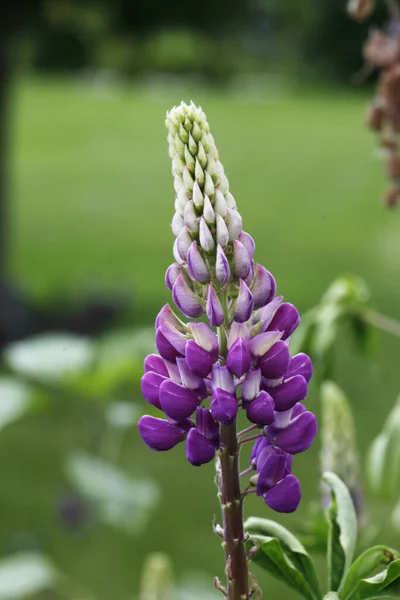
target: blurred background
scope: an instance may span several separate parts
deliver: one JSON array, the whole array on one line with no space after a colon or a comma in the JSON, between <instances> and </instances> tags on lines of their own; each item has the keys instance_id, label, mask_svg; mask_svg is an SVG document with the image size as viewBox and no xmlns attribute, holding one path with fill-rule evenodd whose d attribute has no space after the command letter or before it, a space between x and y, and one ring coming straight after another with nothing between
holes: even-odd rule
<instances>
[{"instance_id":1,"label":"blurred background","mask_svg":"<svg viewBox=\"0 0 400 600\"><path fill-rule=\"evenodd\" d=\"M274 273L279 291L303 313L316 304L332 280L343 273L356 273L367 281L376 308L399 320L400 214L385 210L380 201L386 184L373 137L364 126L365 107L373 93L373 77L359 85L353 82L363 65L361 50L369 29L387 18L384 5L361 26L348 18L344 0L234 0L205 0L198 2L147 0L22 0L2 6L0 62L0 278L2 359L0 393L0 598L137 599L145 557L158 550L170 556L182 598L214 598L211 587L213 575L223 576L222 550L211 530L212 515L219 512L211 464L196 470L186 462L182 445L161 456L150 451L140 440L134 423L148 408L139 391L143 356L153 348L153 324L157 311L171 297L164 285L164 272L173 259L171 225L174 195L164 124L165 112L183 99L203 106L247 231L257 240L257 260ZM336 354L336 379L349 396L354 410L361 457L379 431L400 388L398 342L388 334L378 334L370 354L360 357L344 335ZM295 463L295 473L302 480L303 501L297 514L279 520L295 531L301 531L312 504L319 499L319 442ZM370 496L367 507L374 520L383 526L380 541L398 545L399 536L389 524L388 505ZM256 569L260 584L274 597L290 600L297 595ZM247 515L276 516L252 496L246 506ZM319 414L319 393L314 383L307 402ZM54 592L47 591L54 576L61 582Z\"/></svg>"}]
</instances>

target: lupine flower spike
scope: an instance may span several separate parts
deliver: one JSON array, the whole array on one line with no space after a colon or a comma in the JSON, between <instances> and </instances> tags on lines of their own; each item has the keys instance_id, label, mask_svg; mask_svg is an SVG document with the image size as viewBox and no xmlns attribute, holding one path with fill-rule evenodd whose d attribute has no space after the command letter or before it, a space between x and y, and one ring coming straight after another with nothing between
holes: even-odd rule
<instances>
[{"instance_id":1,"label":"lupine flower spike","mask_svg":"<svg viewBox=\"0 0 400 600\"><path fill-rule=\"evenodd\" d=\"M223 512L226 560L228 565L228 598L248 598L248 575L244 539L242 507L244 496L253 491L272 509L279 512L292 512L297 508L301 497L299 480L292 473L292 457L310 447L317 430L316 417L303 406L312 372L311 360L304 353L290 357L289 346L290 336L299 324L299 314L295 307L276 294L276 285L272 274L254 260L255 244L250 235L243 230L242 222L204 112L193 104L182 103L167 113L168 142L176 195L172 229L175 239L173 250L175 262L168 267L165 280L177 308L188 320L182 320L168 304L162 308L156 320L156 343L158 354L147 356L141 386L145 399L160 412L160 417L144 416L139 420L139 433L152 450L165 451L185 442L187 460L196 467L217 459L217 479ZM255 440L248 473L254 472L245 491L241 492L239 476L239 450L244 443ZM245 431L237 433L236 419L239 411L245 413L250 425Z\"/></svg>"}]
</instances>

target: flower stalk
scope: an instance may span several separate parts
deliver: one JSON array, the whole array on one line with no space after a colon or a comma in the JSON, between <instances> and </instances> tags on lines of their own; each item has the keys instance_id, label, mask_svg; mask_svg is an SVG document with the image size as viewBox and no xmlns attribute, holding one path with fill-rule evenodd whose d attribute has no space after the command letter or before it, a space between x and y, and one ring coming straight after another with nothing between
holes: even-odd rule
<instances>
[{"instance_id":1,"label":"flower stalk","mask_svg":"<svg viewBox=\"0 0 400 600\"><path fill-rule=\"evenodd\" d=\"M166 271L165 282L179 311L190 320L187 324L166 304L156 318L156 344L159 355L151 354L145 360L141 388L145 399L164 414L165 419L144 415L138 423L139 432L146 444L154 451L167 451L185 440L187 460L196 467L209 463L217 456L216 480L221 507L223 527L214 526L214 531L223 537L227 588L216 579L215 586L230 600L247 600L254 595L254 586L250 589L246 538L243 522L243 501L248 492L255 492L273 510L286 513L295 511L301 499L299 480L292 474L292 456L307 449L317 433L316 419L301 403L306 397L312 366L309 357L303 354L290 357L288 340L300 321L297 309L276 295L276 283L270 272L254 261L255 243L249 234L245 232L205 115L201 108L183 103L167 113L168 138L176 196L172 229L175 239L173 250L175 261ZM241 445L254 441L249 469L240 472L239 456ZM246 413L250 425L238 434L237 427L239 409ZM239 480L253 471L257 472L243 494ZM208 322L197 320L201 316Z\"/></svg>"}]
</instances>

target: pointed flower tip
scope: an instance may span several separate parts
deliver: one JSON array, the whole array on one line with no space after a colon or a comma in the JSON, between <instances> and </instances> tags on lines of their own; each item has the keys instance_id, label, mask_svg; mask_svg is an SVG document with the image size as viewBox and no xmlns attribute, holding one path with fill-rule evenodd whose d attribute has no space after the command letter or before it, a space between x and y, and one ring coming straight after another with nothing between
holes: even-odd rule
<instances>
[{"instance_id":1,"label":"pointed flower tip","mask_svg":"<svg viewBox=\"0 0 400 600\"><path fill-rule=\"evenodd\" d=\"M139 420L138 425L139 433L143 440L152 450L159 451L166 451L171 449L179 443L183 441L186 435L186 432L178 426L163 419L156 418L151 416L145 415Z\"/></svg>"},{"instance_id":2,"label":"pointed flower tip","mask_svg":"<svg viewBox=\"0 0 400 600\"><path fill-rule=\"evenodd\" d=\"M209 320L211 326L220 326L224 321L224 313L223 308L211 282L209 288L207 301L206 308L206 313Z\"/></svg>"}]
</instances>

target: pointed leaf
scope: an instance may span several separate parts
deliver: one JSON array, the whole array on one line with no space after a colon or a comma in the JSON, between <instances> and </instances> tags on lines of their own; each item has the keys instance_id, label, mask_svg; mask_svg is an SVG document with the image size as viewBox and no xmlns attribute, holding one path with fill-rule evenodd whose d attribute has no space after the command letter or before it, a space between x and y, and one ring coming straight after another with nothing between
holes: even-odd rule
<instances>
[{"instance_id":1,"label":"pointed leaf","mask_svg":"<svg viewBox=\"0 0 400 600\"><path fill-rule=\"evenodd\" d=\"M308 600L319 600L320 596L313 591L303 573L289 556L289 552L285 551L284 545L277 538L253 534L248 543L248 550L252 547L252 539L260 545L252 560L263 569L269 572L275 577L283 581L289 586L299 592L302 596Z\"/></svg>"},{"instance_id":2,"label":"pointed leaf","mask_svg":"<svg viewBox=\"0 0 400 600\"><path fill-rule=\"evenodd\" d=\"M361 580L366 578L372 573L381 565L387 565L400 558L400 555L397 551L381 545L370 548L360 555L350 568L342 584L340 594L341 600L345 600L351 597Z\"/></svg>"},{"instance_id":3,"label":"pointed leaf","mask_svg":"<svg viewBox=\"0 0 400 600\"><path fill-rule=\"evenodd\" d=\"M323 474L323 479L328 485L331 490L332 500L327 512L327 516L330 527L328 541L328 562L329 586L332 591L338 590L341 582L351 565L357 539L357 518L353 503L349 492L346 486L340 478L334 473L327 472Z\"/></svg>"},{"instance_id":4,"label":"pointed leaf","mask_svg":"<svg viewBox=\"0 0 400 600\"><path fill-rule=\"evenodd\" d=\"M288 530L280 524L268 519L263 519L254 517L250 517L245 523L245 529L255 540L257 535L274 537L278 539L287 555L292 562L301 572L304 576L314 594L319 598L321 595L319 581L312 561L307 551L298 539Z\"/></svg>"},{"instance_id":5,"label":"pointed leaf","mask_svg":"<svg viewBox=\"0 0 400 600\"><path fill-rule=\"evenodd\" d=\"M362 579L349 597L349 600L368 600L378 598L400 598L400 560L395 560L382 572L374 576L367 579Z\"/></svg>"}]
</instances>

